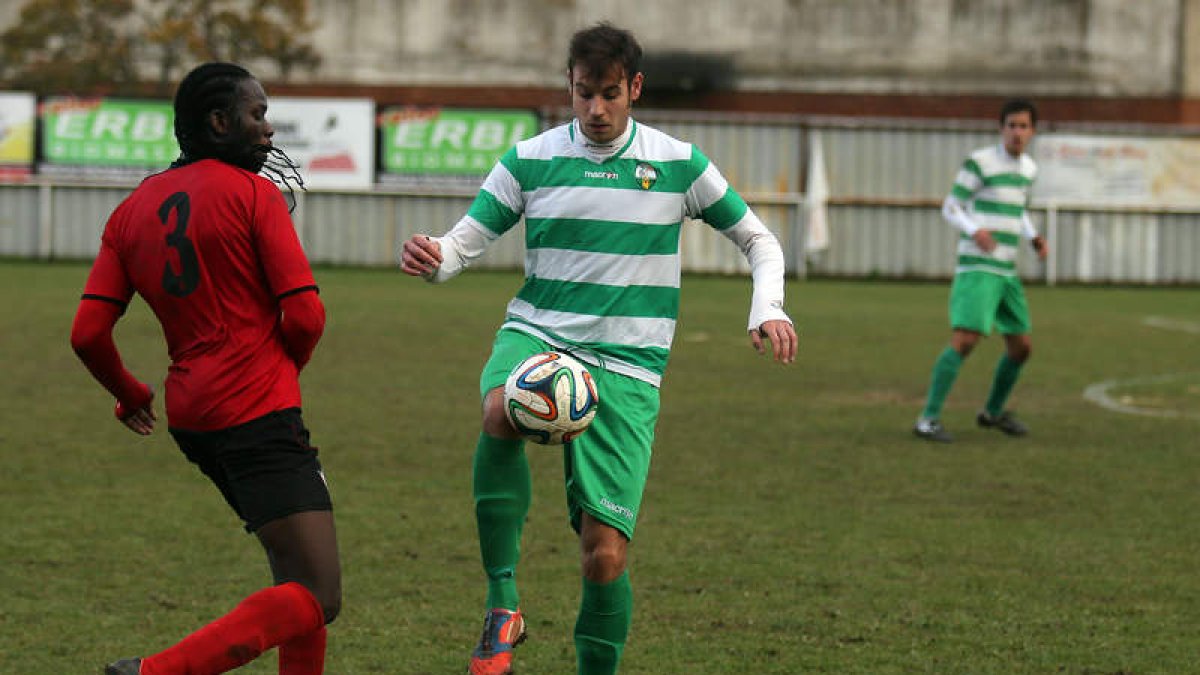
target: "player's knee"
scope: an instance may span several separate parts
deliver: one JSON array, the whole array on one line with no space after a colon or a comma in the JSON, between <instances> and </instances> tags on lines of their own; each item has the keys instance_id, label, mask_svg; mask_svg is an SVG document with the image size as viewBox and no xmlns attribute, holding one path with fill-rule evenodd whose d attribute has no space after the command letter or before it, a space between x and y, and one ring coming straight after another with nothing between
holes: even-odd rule
<instances>
[{"instance_id":1,"label":"player's knee","mask_svg":"<svg viewBox=\"0 0 1200 675\"><path fill-rule=\"evenodd\" d=\"M597 583L608 583L620 576L624 572L626 565L626 557L624 547L609 543L605 543L583 552L583 575L590 581Z\"/></svg>"},{"instance_id":2,"label":"player's knee","mask_svg":"<svg viewBox=\"0 0 1200 675\"><path fill-rule=\"evenodd\" d=\"M325 623L332 623L340 613L342 602L340 571L325 569L300 582L311 594L321 608Z\"/></svg>"},{"instance_id":3,"label":"player's knee","mask_svg":"<svg viewBox=\"0 0 1200 675\"><path fill-rule=\"evenodd\" d=\"M1026 345L1021 345L1009 350L1009 359L1019 364L1026 362L1032 355L1032 349L1031 345L1025 344Z\"/></svg>"},{"instance_id":4,"label":"player's knee","mask_svg":"<svg viewBox=\"0 0 1200 675\"><path fill-rule=\"evenodd\" d=\"M340 614L341 604L340 598L335 602L322 605L326 624L331 624L337 617Z\"/></svg>"},{"instance_id":5,"label":"player's knee","mask_svg":"<svg viewBox=\"0 0 1200 675\"><path fill-rule=\"evenodd\" d=\"M502 390L498 396L497 391L489 392L484 402L482 416L482 431L492 437L504 439L515 439L521 437L509 420L505 412Z\"/></svg>"},{"instance_id":6,"label":"player's knee","mask_svg":"<svg viewBox=\"0 0 1200 675\"><path fill-rule=\"evenodd\" d=\"M491 416L485 416L483 422L483 432L488 435L496 438L507 439L515 439L520 437L506 417L502 416L498 419Z\"/></svg>"},{"instance_id":7,"label":"player's knee","mask_svg":"<svg viewBox=\"0 0 1200 675\"><path fill-rule=\"evenodd\" d=\"M314 593L322 609L325 623L328 624L332 623L340 613L342 602L340 590Z\"/></svg>"},{"instance_id":8,"label":"player's knee","mask_svg":"<svg viewBox=\"0 0 1200 675\"><path fill-rule=\"evenodd\" d=\"M978 343L980 335L971 331L961 330L957 330L952 334L951 341L951 348L955 350L962 358L966 358Z\"/></svg>"},{"instance_id":9,"label":"player's knee","mask_svg":"<svg viewBox=\"0 0 1200 675\"><path fill-rule=\"evenodd\" d=\"M965 358L971 353L978 343L978 339L972 336L959 339L954 346L955 351L957 351L961 357Z\"/></svg>"}]
</instances>

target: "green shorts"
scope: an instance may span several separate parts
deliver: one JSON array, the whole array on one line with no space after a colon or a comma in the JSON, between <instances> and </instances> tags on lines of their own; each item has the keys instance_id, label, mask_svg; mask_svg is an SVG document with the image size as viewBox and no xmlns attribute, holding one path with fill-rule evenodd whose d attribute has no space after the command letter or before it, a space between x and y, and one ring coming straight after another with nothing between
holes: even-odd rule
<instances>
[{"instance_id":1,"label":"green shorts","mask_svg":"<svg viewBox=\"0 0 1200 675\"><path fill-rule=\"evenodd\" d=\"M1020 278L1016 276L1005 276L978 271L960 273L955 276L950 294L949 311L951 328L975 331L990 336L994 325L998 332L1005 335L1026 334L1032 330L1027 302Z\"/></svg>"},{"instance_id":2,"label":"green shorts","mask_svg":"<svg viewBox=\"0 0 1200 675\"><path fill-rule=\"evenodd\" d=\"M588 431L563 446L567 506L571 525L578 533L583 511L623 533L628 540L632 538L649 469L655 428L659 412L659 390L649 383L608 371L597 365L586 364L596 382L600 406ZM556 348L531 335L513 329L501 329L496 335L491 356L485 365L480 380L481 397L504 384L513 367L528 356Z\"/></svg>"}]
</instances>

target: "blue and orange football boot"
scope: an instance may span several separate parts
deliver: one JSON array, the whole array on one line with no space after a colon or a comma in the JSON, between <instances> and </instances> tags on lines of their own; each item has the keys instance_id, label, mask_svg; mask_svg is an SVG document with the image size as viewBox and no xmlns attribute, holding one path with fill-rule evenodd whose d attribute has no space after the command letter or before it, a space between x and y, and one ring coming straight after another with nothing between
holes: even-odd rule
<instances>
[{"instance_id":1,"label":"blue and orange football boot","mask_svg":"<svg viewBox=\"0 0 1200 675\"><path fill-rule=\"evenodd\" d=\"M468 671L469 675L508 675L513 673L512 665L513 649L526 639L525 621L519 610L513 611L500 608L495 608L488 611L479 643L472 652Z\"/></svg>"}]
</instances>

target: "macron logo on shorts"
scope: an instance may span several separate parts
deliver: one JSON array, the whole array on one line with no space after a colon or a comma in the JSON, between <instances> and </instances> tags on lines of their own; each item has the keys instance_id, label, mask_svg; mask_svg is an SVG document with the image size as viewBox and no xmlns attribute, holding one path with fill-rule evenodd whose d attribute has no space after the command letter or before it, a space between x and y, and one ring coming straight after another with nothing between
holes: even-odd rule
<instances>
[{"instance_id":1,"label":"macron logo on shorts","mask_svg":"<svg viewBox=\"0 0 1200 675\"><path fill-rule=\"evenodd\" d=\"M620 516L626 520L632 521L634 517L632 510L627 507L616 504L603 496L600 500L600 505L606 509Z\"/></svg>"}]
</instances>

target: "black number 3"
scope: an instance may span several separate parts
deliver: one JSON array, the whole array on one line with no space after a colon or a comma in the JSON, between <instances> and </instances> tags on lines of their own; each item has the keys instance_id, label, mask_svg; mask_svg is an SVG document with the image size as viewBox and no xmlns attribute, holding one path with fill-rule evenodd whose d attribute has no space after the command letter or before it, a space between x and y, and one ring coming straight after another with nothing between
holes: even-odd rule
<instances>
[{"instance_id":1,"label":"black number 3","mask_svg":"<svg viewBox=\"0 0 1200 675\"><path fill-rule=\"evenodd\" d=\"M158 215L163 225L169 225L169 219L172 209L176 212L176 225L166 236L166 242L168 246L176 249L179 257L179 274L173 272L170 260L165 264L163 274L163 286L167 293L179 297L185 297L197 288L200 278L199 262L193 243L186 235L186 231L190 214L190 200L186 192L177 192L168 197L159 208Z\"/></svg>"}]
</instances>

